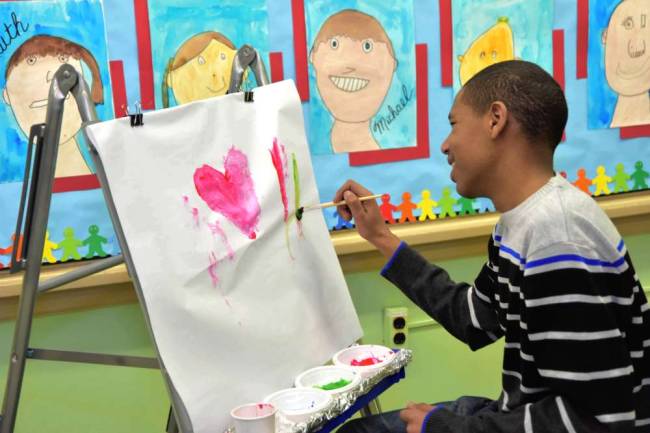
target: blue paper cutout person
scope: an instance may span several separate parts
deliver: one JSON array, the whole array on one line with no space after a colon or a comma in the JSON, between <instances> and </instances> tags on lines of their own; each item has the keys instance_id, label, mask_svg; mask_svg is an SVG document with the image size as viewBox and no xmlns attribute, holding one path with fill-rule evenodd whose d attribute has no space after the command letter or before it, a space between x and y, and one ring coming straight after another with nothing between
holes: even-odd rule
<instances>
[{"instance_id":1,"label":"blue paper cutout person","mask_svg":"<svg viewBox=\"0 0 650 433\"><path fill-rule=\"evenodd\" d=\"M336 211L334 211L332 215L336 218L337 218L337 222L334 228L335 230L348 229L352 229L353 227L352 221L347 221Z\"/></svg>"},{"instance_id":2,"label":"blue paper cutout person","mask_svg":"<svg viewBox=\"0 0 650 433\"><path fill-rule=\"evenodd\" d=\"M68 227L64 229L64 239L58 243L59 247L63 252L60 261L65 262L70 259L79 260L82 258L78 251L78 248L84 245L84 242L80 240L75 238L74 231L72 228Z\"/></svg>"},{"instance_id":3,"label":"blue paper cutout person","mask_svg":"<svg viewBox=\"0 0 650 433\"><path fill-rule=\"evenodd\" d=\"M634 190L645 189L649 188L646 182L646 178L650 177L650 174L643 169L643 164L640 160L635 163L635 171L632 173L631 178L634 182L632 189Z\"/></svg>"},{"instance_id":4,"label":"blue paper cutout person","mask_svg":"<svg viewBox=\"0 0 650 433\"><path fill-rule=\"evenodd\" d=\"M92 224L88 229L90 236L83 241L83 245L88 245L88 251L85 257L87 258L91 258L97 255L100 257L104 257L108 254L102 250L102 244L108 243L107 239L99 235L99 226Z\"/></svg>"},{"instance_id":5,"label":"blue paper cutout person","mask_svg":"<svg viewBox=\"0 0 650 433\"><path fill-rule=\"evenodd\" d=\"M442 192L442 197L438 203L441 210L439 217L443 218L447 216L451 217L455 217L456 213L453 206L457 204L457 200L451 196L451 190L449 187L445 187Z\"/></svg>"},{"instance_id":6,"label":"blue paper cutout person","mask_svg":"<svg viewBox=\"0 0 650 433\"><path fill-rule=\"evenodd\" d=\"M473 205L476 200L471 198L463 197L462 196L458 199L458 203L461 207L460 212L458 212L462 215L467 214L472 215L477 213Z\"/></svg>"}]
</instances>

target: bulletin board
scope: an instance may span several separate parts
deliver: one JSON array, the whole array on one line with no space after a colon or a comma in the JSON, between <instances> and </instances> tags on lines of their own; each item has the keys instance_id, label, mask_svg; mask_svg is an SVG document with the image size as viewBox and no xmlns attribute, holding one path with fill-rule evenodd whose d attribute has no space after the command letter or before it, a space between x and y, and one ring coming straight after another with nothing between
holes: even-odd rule
<instances>
[{"instance_id":1,"label":"bulletin board","mask_svg":"<svg viewBox=\"0 0 650 433\"><path fill-rule=\"evenodd\" d=\"M190 33L213 32L237 35L230 40L236 46L246 43L259 48L273 81L293 78L300 93L318 189L322 201L330 200L345 179L353 178L375 192L390 195L382 210L397 224L418 224L422 220L456 218L495 210L488 199L471 200L459 197L449 177L450 168L439 147L450 130L447 115L463 77L490 61L518 58L535 62L553 75L565 91L569 107L569 118L564 140L556 150L555 169L590 195L609 195L648 189L650 165L650 113L628 113L628 105L641 100L650 112L650 71L645 69L650 52L640 48L650 42L641 27L642 16L650 16L650 6L642 0L415 0L388 6L380 0L284 0L244 2L228 1L228 14L218 14L219 3L203 0L192 0L193 12L186 9L182 22L164 21L186 2L167 0L60 0L52 2L9 1L0 3L0 19L9 24L28 21L24 5L66 8L68 3L102 10L104 21L81 20L73 27L93 32L98 61L105 84L101 118L120 117L141 107L145 112L162 107L165 62L173 58L180 44L191 36L180 35L182 28ZM82 189L70 188L54 195L49 226L50 262L116 254L120 251L97 185ZM25 145L6 137L0 146L0 266L8 265L21 185L20 175ZM377 147L358 151L333 151L334 85L372 115L357 120L367 122L353 133L371 134ZM331 74L336 79L318 83L321 53L354 48L360 57L384 54L385 73L377 78L383 85L372 101L354 95L375 82L361 74L361 65ZM355 23L360 30L332 43L332 37L319 38L329 19ZM332 232L353 228L330 209L324 212ZM0 69L5 71L10 52L25 35L16 35L0 57ZM165 38L165 25L174 26L174 41ZM40 31L37 14L32 13L32 32ZM486 53L483 46L499 47ZM621 84L621 76L631 83ZM241 22L235 30L233 20Z\"/></svg>"}]
</instances>

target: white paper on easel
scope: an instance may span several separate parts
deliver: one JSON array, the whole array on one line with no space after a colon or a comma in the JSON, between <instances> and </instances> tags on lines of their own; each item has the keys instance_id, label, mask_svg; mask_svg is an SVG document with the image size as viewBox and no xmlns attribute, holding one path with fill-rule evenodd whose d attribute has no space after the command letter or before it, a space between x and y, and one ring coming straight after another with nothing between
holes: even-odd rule
<instances>
[{"instance_id":1,"label":"white paper on easel","mask_svg":"<svg viewBox=\"0 0 650 433\"><path fill-rule=\"evenodd\" d=\"M293 216L297 205L320 203L312 169L297 90L290 80L255 89L253 103L245 103L239 93L145 114L143 127L131 127L128 118L91 125L87 131L100 156L141 287L159 352L173 383L185 405L196 433L216 433L230 425L229 410L239 404L258 401L271 392L291 385L296 374L325 362L337 351L361 338L361 329L321 212L306 212L300 226Z\"/></svg>"}]
</instances>

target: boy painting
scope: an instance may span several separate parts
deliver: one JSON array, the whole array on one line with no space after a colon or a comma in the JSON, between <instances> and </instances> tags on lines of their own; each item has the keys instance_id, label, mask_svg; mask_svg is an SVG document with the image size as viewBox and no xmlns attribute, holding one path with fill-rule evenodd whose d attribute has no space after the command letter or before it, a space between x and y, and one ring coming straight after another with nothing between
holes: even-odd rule
<instances>
[{"instance_id":1,"label":"boy painting","mask_svg":"<svg viewBox=\"0 0 650 433\"><path fill-rule=\"evenodd\" d=\"M381 274L400 288L408 297L474 351L504 337L505 341L501 396L496 400L465 396L453 402L435 404L409 404L406 409L351 422L338 431L342 433L362 432L385 433L493 433L620 432L639 433L650 432L650 308L624 243L612 222L593 200L553 171L553 156L567 122L568 110L563 91L550 75L533 63L515 60L491 65L474 76L459 92L448 116L452 130L440 148L451 166L451 177L463 197L489 197L502 215L489 240L487 261L472 284L453 282L444 270L430 263L389 231L374 201L359 202L358 197L371 193L353 181L347 181L333 199L347 201L337 211L346 218L354 217L360 235L373 244L389 260Z\"/></svg>"}]
</instances>

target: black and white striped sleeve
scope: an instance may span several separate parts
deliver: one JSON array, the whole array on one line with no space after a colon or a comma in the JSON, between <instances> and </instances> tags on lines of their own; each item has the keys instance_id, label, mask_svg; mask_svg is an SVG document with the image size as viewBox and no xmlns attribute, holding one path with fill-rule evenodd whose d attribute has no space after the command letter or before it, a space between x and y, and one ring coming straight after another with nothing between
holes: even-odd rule
<instances>
[{"instance_id":1,"label":"black and white striped sleeve","mask_svg":"<svg viewBox=\"0 0 650 433\"><path fill-rule=\"evenodd\" d=\"M484 266L476 280L474 285L453 282L445 270L431 263L403 242L392 258L382 271L382 275L397 286L417 305L458 339L468 344L472 350L476 350L493 342L504 334L499 325L497 314L490 300L490 294L494 292L496 277L488 265Z\"/></svg>"},{"instance_id":2,"label":"black and white striped sleeve","mask_svg":"<svg viewBox=\"0 0 650 433\"><path fill-rule=\"evenodd\" d=\"M557 244L527 256L521 293L524 303L521 320L522 334L522 350L532 356L537 372L552 394L556 395L563 408L563 423L569 432L591 431L584 427L586 417L605 425L613 432L634 432L636 418L634 389L635 377L628 332L633 317L634 283L633 271L625 256L595 251L571 244Z\"/></svg>"}]
</instances>

